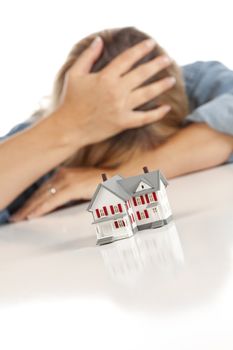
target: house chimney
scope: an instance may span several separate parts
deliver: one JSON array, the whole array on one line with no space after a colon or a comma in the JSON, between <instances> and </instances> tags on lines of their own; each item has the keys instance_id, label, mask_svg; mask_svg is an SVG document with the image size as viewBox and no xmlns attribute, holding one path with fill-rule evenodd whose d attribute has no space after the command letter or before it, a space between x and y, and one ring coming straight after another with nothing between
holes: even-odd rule
<instances>
[{"instance_id":1,"label":"house chimney","mask_svg":"<svg viewBox=\"0 0 233 350\"><path fill-rule=\"evenodd\" d=\"M106 173L103 173L101 174L103 182L105 182L107 179Z\"/></svg>"},{"instance_id":2,"label":"house chimney","mask_svg":"<svg viewBox=\"0 0 233 350\"><path fill-rule=\"evenodd\" d=\"M143 169L144 173L149 173L148 167L146 166L144 166Z\"/></svg>"}]
</instances>

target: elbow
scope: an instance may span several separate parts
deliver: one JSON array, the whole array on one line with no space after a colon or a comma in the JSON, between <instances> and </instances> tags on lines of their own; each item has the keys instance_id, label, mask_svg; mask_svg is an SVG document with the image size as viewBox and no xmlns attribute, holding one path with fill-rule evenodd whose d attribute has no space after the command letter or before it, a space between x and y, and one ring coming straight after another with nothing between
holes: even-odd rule
<instances>
[{"instance_id":1,"label":"elbow","mask_svg":"<svg viewBox=\"0 0 233 350\"><path fill-rule=\"evenodd\" d=\"M210 155L209 160L211 164L209 165L212 166L217 166L226 163L230 157L233 152L233 136L229 136L224 134L219 135L219 137L214 140L213 138L207 145L207 147L210 147Z\"/></svg>"}]
</instances>

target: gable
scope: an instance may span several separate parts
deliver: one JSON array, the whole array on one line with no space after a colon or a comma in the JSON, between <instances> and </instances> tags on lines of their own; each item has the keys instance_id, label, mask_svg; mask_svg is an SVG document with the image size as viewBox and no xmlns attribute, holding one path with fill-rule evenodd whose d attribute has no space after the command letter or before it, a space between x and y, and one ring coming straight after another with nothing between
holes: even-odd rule
<instances>
[{"instance_id":1,"label":"gable","mask_svg":"<svg viewBox=\"0 0 233 350\"><path fill-rule=\"evenodd\" d=\"M115 194L113 193L108 189L103 186L100 186L97 190L98 192L94 194L93 200L91 203L91 205L89 205L88 210L93 211L94 211L99 208L101 208L105 206L116 205L119 203L124 203L124 201Z\"/></svg>"},{"instance_id":2,"label":"gable","mask_svg":"<svg viewBox=\"0 0 233 350\"><path fill-rule=\"evenodd\" d=\"M139 185L138 186L135 191L135 193L138 192L148 189L151 189L152 187L148 185L148 184L143 181L140 181Z\"/></svg>"}]
</instances>

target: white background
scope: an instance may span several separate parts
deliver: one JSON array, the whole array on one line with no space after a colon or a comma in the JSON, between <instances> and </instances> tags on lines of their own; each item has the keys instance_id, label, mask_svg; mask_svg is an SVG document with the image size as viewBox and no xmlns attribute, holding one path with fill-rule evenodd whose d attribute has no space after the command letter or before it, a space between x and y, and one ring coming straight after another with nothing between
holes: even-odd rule
<instances>
[{"instance_id":1,"label":"white background","mask_svg":"<svg viewBox=\"0 0 233 350\"><path fill-rule=\"evenodd\" d=\"M37 107L42 97L50 94L53 80L57 71L63 63L69 51L75 42L92 32L107 28L133 25L149 33L181 64L189 63L198 60L219 60L233 69L232 30L232 1L228 0L215 1L205 0L198 0L194 1L186 0L136 1L118 0L114 2L110 0L89 1L65 0L54 1L48 0L33 1L29 0L8 0L0 3L0 42L1 48L0 63L0 92L1 98L0 135L4 134L15 124L28 118Z\"/></svg>"}]
</instances>

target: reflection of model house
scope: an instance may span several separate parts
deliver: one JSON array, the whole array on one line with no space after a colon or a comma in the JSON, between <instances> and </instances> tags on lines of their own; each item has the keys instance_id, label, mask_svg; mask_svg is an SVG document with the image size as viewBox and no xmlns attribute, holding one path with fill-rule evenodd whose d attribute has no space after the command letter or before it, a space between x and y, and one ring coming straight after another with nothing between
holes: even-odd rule
<instances>
[{"instance_id":1,"label":"reflection of model house","mask_svg":"<svg viewBox=\"0 0 233 350\"><path fill-rule=\"evenodd\" d=\"M136 231L141 230L160 227L166 224L171 220L172 216L166 192L167 181L160 171L149 172L147 168L143 167L144 173L140 175L126 178L117 175L108 180L103 173L103 183L99 184L93 197L88 207L88 211L92 212L97 232L97 243L102 244L111 242L115 240L132 236Z\"/></svg>"},{"instance_id":2,"label":"reflection of model house","mask_svg":"<svg viewBox=\"0 0 233 350\"><path fill-rule=\"evenodd\" d=\"M155 235L152 230L146 230L143 234L132 237L126 241L122 242L119 241L112 245L105 245L100 248L101 255L104 261L105 266L113 278L128 284L141 280L141 275L145 276L146 271L153 270L153 278L157 278L159 271L165 271L173 273L184 264L184 255L177 229L173 221L165 226L158 229Z\"/></svg>"}]
</instances>

